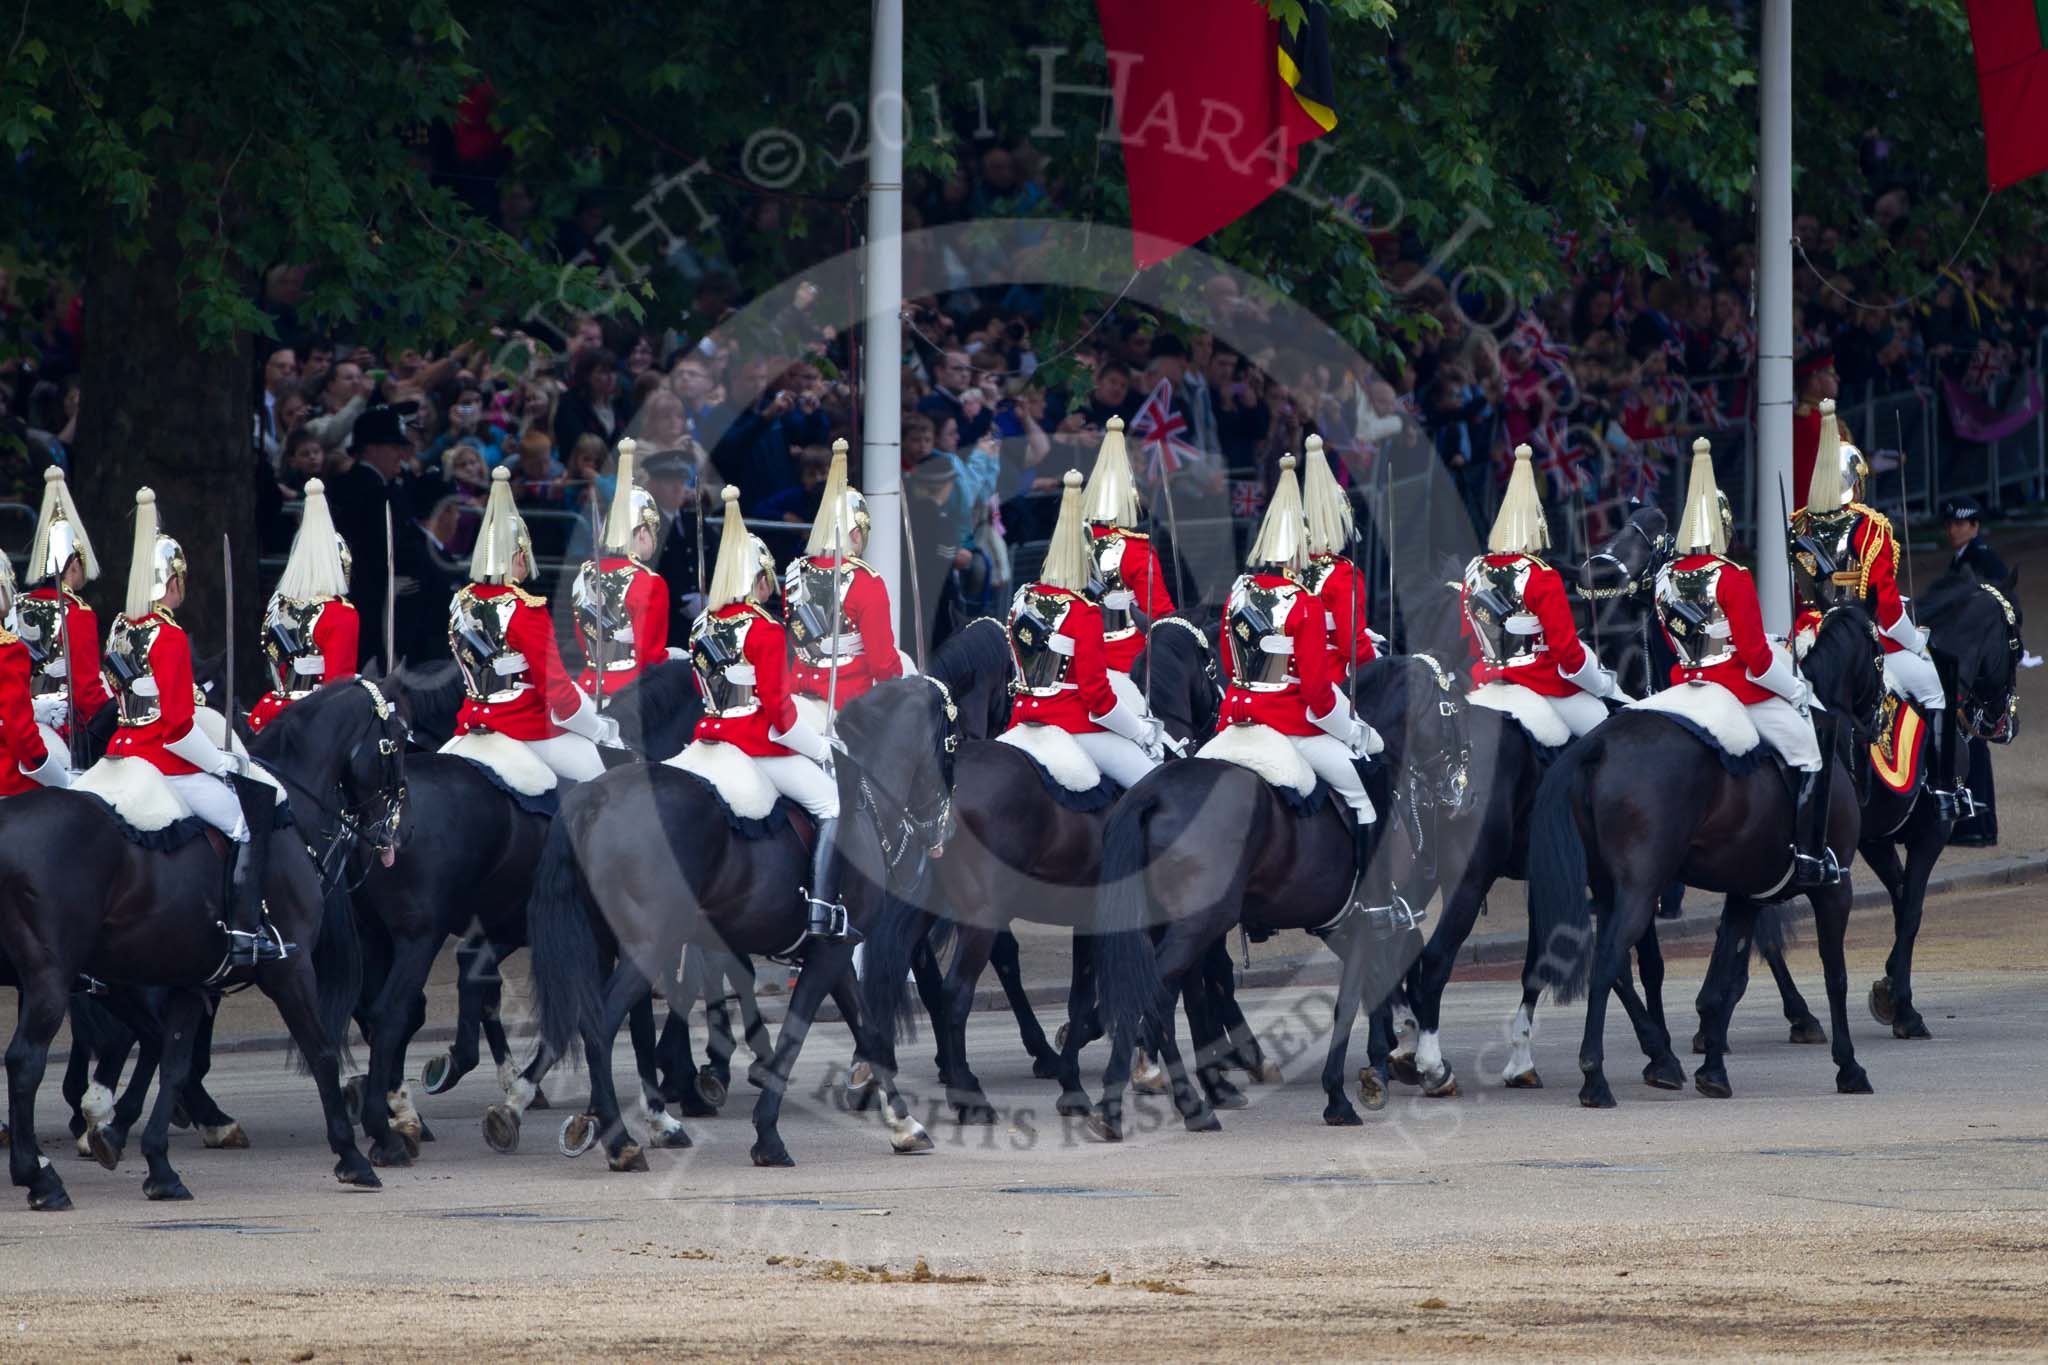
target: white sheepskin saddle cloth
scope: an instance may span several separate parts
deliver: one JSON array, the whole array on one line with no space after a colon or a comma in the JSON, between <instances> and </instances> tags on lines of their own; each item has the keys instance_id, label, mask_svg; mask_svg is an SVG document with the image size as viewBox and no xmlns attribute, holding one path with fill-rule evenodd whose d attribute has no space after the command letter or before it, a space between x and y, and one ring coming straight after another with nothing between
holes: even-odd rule
<instances>
[{"instance_id":1,"label":"white sheepskin saddle cloth","mask_svg":"<svg viewBox=\"0 0 2048 1365\"><path fill-rule=\"evenodd\" d=\"M1031 756L1066 790L1078 793L1093 792L1103 781L1101 770L1070 733L1056 726L1025 723L1012 726L999 736L997 742L1010 745Z\"/></svg>"},{"instance_id":2,"label":"white sheepskin saddle cloth","mask_svg":"<svg viewBox=\"0 0 2048 1365\"><path fill-rule=\"evenodd\" d=\"M1569 727L1546 698L1526 688L1509 683L1493 682L1482 685L1466 694L1468 704L1493 710L1507 715L1519 722L1537 743L1547 748L1558 748L1568 743L1572 737Z\"/></svg>"},{"instance_id":3,"label":"white sheepskin saddle cloth","mask_svg":"<svg viewBox=\"0 0 2048 1365\"><path fill-rule=\"evenodd\" d=\"M193 813L156 766L142 758L107 756L86 770L74 782L70 790L88 793L105 802L119 818L135 829L146 833L160 831Z\"/></svg>"},{"instance_id":4,"label":"white sheepskin saddle cloth","mask_svg":"<svg viewBox=\"0 0 2048 1365\"><path fill-rule=\"evenodd\" d=\"M473 731L453 738L442 746L439 752L465 759L489 770L510 790L529 797L542 796L554 789L558 781L557 773L519 741L490 731Z\"/></svg>"},{"instance_id":5,"label":"white sheepskin saddle cloth","mask_svg":"<svg viewBox=\"0 0 2048 1365\"><path fill-rule=\"evenodd\" d=\"M1760 735L1746 709L1727 689L1710 682L1687 682L1626 704L1626 710L1652 712L1678 717L1705 731L1722 750L1734 758L1754 750L1760 742Z\"/></svg>"},{"instance_id":6,"label":"white sheepskin saddle cloth","mask_svg":"<svg viewBox=\"0 0 2048 1365\"><path fill-rule=\"evenodd\" d=\"M1275 788L1293 790L1305 799L1313 793L1316 782L1315 772L1286 736L1264 725L1244 724L1227 726L1197 751L1196 757L1230 763L1248 770Z\"/></svg>"},{"instance_id":7,"label":"white sheepskin saddle cloth","mask_svg":"<svg viewBox=\"0 0 2048 1365\"><path fill-rule=\"evenodd\" d=\"M743 819L764 820L772 813L778 794L777 790L747 753L735 746L715 740L695 740L678 755L663 761L668 765L695 776L711 785L733 814Z\"/></svg>"}]
</instances>

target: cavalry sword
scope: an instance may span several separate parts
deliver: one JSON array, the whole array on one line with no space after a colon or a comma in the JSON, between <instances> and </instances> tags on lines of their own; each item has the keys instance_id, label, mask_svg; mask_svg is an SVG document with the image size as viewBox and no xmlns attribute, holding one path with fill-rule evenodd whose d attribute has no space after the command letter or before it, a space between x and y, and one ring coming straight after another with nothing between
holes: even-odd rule
<instances>
[{"instance_id":1,"label":"cavalry sword","mask_svg":"<svg viewBox=\"0 0 2048 1365\"><path fill-rule=\"evenodd\" d=\"M235 632L234 577L230 537L224 533L222 537L222 552L226 651L224 661L223 695L224 737L223 748L240 769L240 758L235 751Z\"/></svg>"}]
</instances>

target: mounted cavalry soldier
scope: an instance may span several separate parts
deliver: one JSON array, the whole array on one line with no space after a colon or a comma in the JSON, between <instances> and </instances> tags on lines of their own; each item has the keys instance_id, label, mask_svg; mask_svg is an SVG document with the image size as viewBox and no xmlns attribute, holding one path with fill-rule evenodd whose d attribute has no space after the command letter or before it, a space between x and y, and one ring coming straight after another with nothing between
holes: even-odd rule
<instances>
[{"instance_id":1,"label":"mounted cavalry soldier","mask_svg":"<svg viewBox=\"0 0 2048 1365\"><path fill-rule=\"evenodd\" d=\"M96 555L71 497L63 471L52 466L45 474L45 491L26 571L31 590L14 602L17 628L30 653L36 721L68 739L74 726L86 725L111 700L101 675L97 616L78 594L85 584L100 576Z\"/></svg>"},{"instance_id":2,"label":"mounted cavalry soldier","mask_svg":"<svg viewBox=\"0 0 2048 1365\"><path fill-rule=\"evenodd\" d=\"M1300 580L1324 605L1327 643L1334 668L1333 682L1341 687L1354 669L1371 662L1378 656L1375 639L1366 622L1367 592L1363 577L1346 553L1354 534L1354 511L1349 498L1337 482L1319 435L1307 437L1302 487L1307 536L1308 561Z\"/></svg>"},{"instance_id":3,"label":"mounted cavalry soldier","mask_svg":"<svg viewBox=\"0 0 2048 1365\"><path fill-rule=\"evenodd\" d=\"M666 660L669 622L669 588L653 567L663 517L652 494L634 484L636 443L628 437L619 441L615 488L597 555L581 567L570 593L576 629L586 662L577 684L602 709L609 697L652 666Z\"/></svg>"},{"instance_id":4,"label":"mounted cavalry soldier","mask_svg":"<svg viewBox=\"0 0 2048 1365\"><path fill-rule=\"evenodd\" d=\"M787 637L783 625L760 604L774 593L776 582L774 558L760 539L747 532L738 509L739 489L729 485L723 491L723 521L718 558L707 594L707 612L694 624L689 654L705 710L695 730L694 740L724 744L746 755L777 792L802 806L816 823L810 885L800 891L807 905L809 937L841 941L857 938L836 895L835 845L841 802L831 763L834 745L802 716L795 704L787 676Z\"/></svg>"},{"instance_id":5,"label":"mounted cavalry soldier","mask_svg":"<svg viewBox=\"0 0 2048 1365\"><path fill-rule=\"evenodd\" d=\"M0 623L0 797L16 795L43 786L67 787L71 779L64 749L39 727L32 698L33 652L20 637ZM12 622L19 603L10 558L0 553L0 622Z\"/></svg>"},{"instance_id":6,"label":"mounted cavalry soldier","mask_svg":"<svg viewBox=\"0 0 2048 1365\"><path fill-rule=\"evenodd\" d=\"M1371 726L1355 715L1347 697L1336 685L1336 667L1329 648L1324 603L1302 582L1308 565L1307 531L1293 457L1287 455L1263 522L1247 560L1247 572L1236 579L1227 596L1219 647L1228 689L1219 714L1219 733L1234 727L1259 726L1283 736L1320 779L1340 797L1353 814L1355 872L1353 906L1383 920L1389 913L1392 896L1366 892L1377 816L1355 762L1379 752L1384 744Z\"/></svg>"},{"instance_id":7,"label":"mounted cavalry soldier","mask_svg":"<svg viewBox=\"0 0 2048 1365\"><path fill-rule=\"evenodd\" d=\"M1828 798L1826 767L1808 708L1810 692L1780 645L1774 645L1764 633L1760 602L1751 573L1726 557L1733 512L1715 481L1709 441L1695 441L1692 469L1674 545L1677 556L1658 570L1653 601L1677 660L1671 672L1671 685L1717 685L1743 705L1759 734L1800 777L1794 817L1794 874L1787 887L1795 890L1834 884L1844 875L1826 841Z\"/></svg>"},{"instance_id":8,"label":"mounted cavalry soldier","mask_svg":"<svg viewBox=\"0 0 2048 1365\"><path fill-rule=\"evenodd\" d=\"M894 638L894 615L885 581L859 557L867 547L872 520L862 493L848 484L846 440L834 441L827 479L804 555L791 562L783 579L784 621L796 653L791 682L793 691L837 708L860 696L877 683L903 676L905 667Z\"/></svg>"},{"instance_id":9,"label":"mounted cavalry soldier","mask_svg":"<svg viewBox=\"0 0 2048 1365\"><path fill-rule=\"evenodd\" d=\"M120 724L107 749L107 759L137 758L156 768L190 811L231 840L227 871L228 923L220 925L230 944L223 968L279 961L294 951L270 925L262 897L268 842L274 819L274 787L244 775L239 758L217 746L195 722L197 704L191 642L173 615L187 595L187 561L179 542L159 533L155 494L145 486L136 493L135 538L124 611L111 627L103 663Z\"/></svg>"},{"instance_id":10,"label":"mounted cavalry soldier","mask_svg":"<svg viewBox=\"0 0 2048 1365\"><path fill-rule=\"evenodd\" d=\"M1820 442L1805 506L1791 517L1791 570L1801 611L1794 632L1803 644L1829 607L1851 601L1862 604L1875 620L1883 639L1885 676L1888 689L1918 705L1929 723L1932 766L1929 787L1948 818L1967 812L1967 791L1957 785L1956 743L1941 679L1927 651L1924 633L1914 624L1898 591L1897 572L1901 551L1887 518L1860 501L1869 467L1858 448L1844 440L1832 400L1822 402Z\"/></svg>"},{"instance_id":11,"label":"mounted cavalry soldier","mask_svg":"<svg viewBox=\"0 0 2048 1365\"><path fill-rule=\"evenodd\" d=\"M507 468L495 469L470 566L471 581L451 602L449 640L466 692L454 729L457 737L482 730L519 742L564 780L588 781L604 773L597 744L618 745L617 728L572 681L561 659L547 602L519 586L535 574L532 542L513 504Z\"/></svg>"},{"instance_id":12,"label":"mounted cavalry soldier","mask_svg":"<svg viewBox=\"0 0 2048 1365\"><path fill-rule=\"evenodd\" d=\"M1467 564L1461 588L1462 628L1472 643L1473 703L1512 713L1542 742L1555 745L1583 735L1607 718L1606 698L1625 700L1613 676L1580 641L1561 576L1537 555L1551 543L1534 480L1531 446L1517 446L1512 473L1484 553ZM1548 716L1563 725L1543 725Z\"/></svg>"},{"instance_id":13,"label":"mounted cavalry soldier","mask_svg":"<svg viewBox=\"0 0 2048 1365\"><path fill-rule=\"evenodd\" d=\"M1087 598L1093 563L1083 528L1081 475L1071 469L1064 476L1060 511L1040 575L1015 593L1007 624L1015 671L1010 728L1044 725L1067 732L1107 779L1128 790L1159 764L1161 757L1160 727L1114 691L1104 628L1105 611Z\"/></svg>"},{"instance_id":14,"label":"mounted cavalry soldier","mask_svg":"<svg viewBox=\"0 0 2048 1365\"><path fill-rule=\"evenodd\" d=\"M306 483L303 513L283 574L265 610L262 644L273 688L256 702L247 716L250 730L258 733L287 706L306 697L325 684L357 674L360 623L356 609L348 600L351 560L348 547L335 530L321 479L311 479Z\"/></svg>"},{"instance_id":15,"label":"mounted cavalry soldier","mask_svg":"<svg viewBox=\"0 0 2048 1365\"><path fill-rule=\"evenodd\" d=\"M1152 621L1175 610L1156 549L1147 535L1135 529L1140 519L1139 495L1128 455L1122 418L1112 417L1081 497L1093 572L1089 592L1102 611L1107 665L1128 684L1132 669L1146 645L1146 630ZM1126 701L1138 695L1131 686Z\"/></svg>"}]
</instances>

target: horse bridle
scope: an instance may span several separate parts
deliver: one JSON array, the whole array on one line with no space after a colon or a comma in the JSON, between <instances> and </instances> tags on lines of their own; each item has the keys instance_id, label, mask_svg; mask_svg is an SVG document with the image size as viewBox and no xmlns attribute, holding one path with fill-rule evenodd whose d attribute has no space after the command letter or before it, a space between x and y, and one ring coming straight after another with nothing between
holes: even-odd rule
<instances>
[{"instance_id":1,"label":"horse bridle","mask_svg":"<svg viewBox=\"0 0 2048 1365\"><path fill-rule=\"evenodd\" d=\"M374 795L350 806L344 784L336 782L343 800L331 803L307 785L271 768L281 780L299 789L317 811L334 822L325 837L325 851L306 846L317 868L323 891L340 888L352 892L361 879L342 887L342 878L353 849L363 844L379 854L396 851L402 844L399 834L407 793L400 769L400 743L382 729L395 712L393 706L376 685L365 677L354 679L370 696L377 725L351 748L344 765L344 772L353 772L364 745L374 741L378 746L380 782ZM372 818L369 809L381 800L383 812Z\"/></svg>"},{"instance_id":2,"label":"horse bridle","mask_svg":"<svg viewBox=\"0 0 2048 1365\"><path fill-rule=\"evenodd\" d=\"M1999 589L1988 583L1979 583L1979 587L1996 601L2004 615L2012 682L2007 689L2003 705L1994 708L1977 698L1966 681L1958 680L1959 693L1956 719L1963 732L1974 739L2003 744L2010 743L2017 734L2017 686L2018 670L2023 651L2016 612L2011 602Z\"/></svg>"},{"instance_id":3,"label":"horse bridle","mask_svg":"<svg viewBox=\"0 0 2048 1365\"><path fill-rule=\"evenodd\" d=\"M875 826L886 869L894 874L913 848L933 849L943 845L952 821L953 805L951 787L942 781L936 809L922 818L908 809L907 803L892 803L888 808L896 814L885 817L883 803L865 767L848 754L845 759L853 766L861 803L868 811ZM949 756L957 752L960 737L958 710L949 687L942 680L926 675L913 675L935 688L940 695L947 724L943 747Z\"/></svg>"},{"instance_id":4,"label":"horse bridle","mask_svg":"<svg viewBox=\"0 0 2048 1365\"><path fill-rule=\"evenodd\" d=\"M1589 601L1602 601L1632 595L1650 582L1656 565L1666 551L1669 540L1668 533L1653 537L1636 522L1630 521L1623 527L1623 534L1632 531L1643 538L1650 551L1650 559L1643 572L1628 576L1623 584L1615 588L1595 589L1580 585L1578 589L1580 596ZM1629 571L1612 550L1602 550L1588 556L1581 568L1603 560L1614 565L1627 575Z\"/></svg>"}]
</instances>

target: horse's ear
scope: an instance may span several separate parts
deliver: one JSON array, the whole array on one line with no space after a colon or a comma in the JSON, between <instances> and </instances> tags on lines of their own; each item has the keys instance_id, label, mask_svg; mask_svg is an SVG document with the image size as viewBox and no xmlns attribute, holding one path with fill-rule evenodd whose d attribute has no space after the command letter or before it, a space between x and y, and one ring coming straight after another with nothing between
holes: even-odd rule
<instances>
[{"instance_id":1,"label":"horse's ear","mask_svg":"<svg viewBox=\"0 0 2048 1365\"><path fill-rule=\"evenodd\" d=\"M2009 568L2004 583L2004 590L2008 596L2016 595L2020 574L2019 566L2015 565Z\"/></svg>"}]
</instances>

